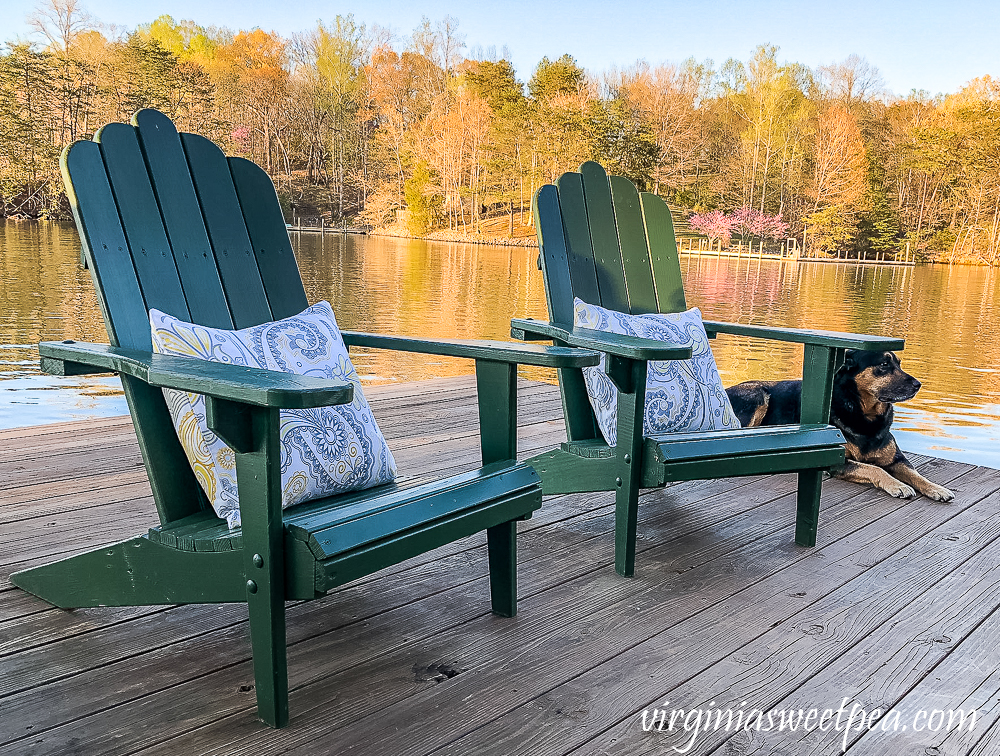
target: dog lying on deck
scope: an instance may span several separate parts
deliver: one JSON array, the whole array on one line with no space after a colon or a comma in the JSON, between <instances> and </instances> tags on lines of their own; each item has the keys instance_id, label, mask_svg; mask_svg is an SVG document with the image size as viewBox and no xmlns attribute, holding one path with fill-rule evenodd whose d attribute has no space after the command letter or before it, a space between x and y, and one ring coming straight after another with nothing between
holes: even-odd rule
<instances>
[{"instance_id":1,"label":"dog lying on deck","mask_svg":"<svg viewBox=\"0 0 1000 756\"><path fill-rule=\"evenodd\" d=\"M894 353L847 350L843 365L834 377L830 422L842 432L846 441L846 462L841 468L831 471L832 475L849 481L870 484L898 498L913 498L917 492L935 501L951 501L954 497L951 491L926 479L915 470L898 447L890 431L893 415L893 403L911 399L920 388L920 382L901 369L899 360ZM744 427L799 423L800 413L801 380L780 381L747 381L726 389L735 413Z\"/></svg>"}]
</instances>

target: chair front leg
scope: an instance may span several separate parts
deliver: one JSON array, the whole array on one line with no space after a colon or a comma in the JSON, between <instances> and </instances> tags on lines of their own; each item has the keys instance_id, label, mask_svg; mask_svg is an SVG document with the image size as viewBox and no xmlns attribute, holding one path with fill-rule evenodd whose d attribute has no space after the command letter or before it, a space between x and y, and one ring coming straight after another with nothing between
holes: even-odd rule
<instances>
[{"instance_id":1,"label":"chair front leg","mask_svg":"<svg viewBox=\"0 0 1000 756\"><path fill-rule=\"evenodd\" d=\"M517 364L486 360L476 360L478 406L480 422L480 437L482 461L484 465L495 462L516 461L517 451L517 399L516 388ZM512 617L516 614L516 521L509 521L487 529L488 551L492 611L499 616Z\"/></svg>"},{"instance_id":2,"label":"chair front leg","mask_svg":"<svg viewBox=\"0 0 1000 756\"><path fill-rule=\"evenodd\" d=\"M283 523L281 505L280 450L279 434L280 418L279 409L245 405L209 397L207 402L208 424L236 453L236 467L242 528L242 543L258 714L265 723L276 728L285 727L289 718L285 610L285 572Z\"/></svg>"},{"instance_id":3,"label":"chair front leg","mask_svg":"<svg viewBox=\"0 0 1000 756\"><path fill-rule=\"evenodd\" d=\"M641 479L644 412L645 405L647 362L608 355L608 374L618 389L615 497L615 570L623 576L634 576L637 530L638 501Z\"/></svg>"},{"instance_id":4,"label":"chair front leg","mask_svg":"<svg viewBox=\"0 0 1000 756\"><path fill-rule=\"evenodd\" d=\"M844 360L845 349L806 344L804 348L803 377L799 420L803 423L829 423L830 416L834 375ZM798 473L798 482L795 542L802 546L813 547L816 543L822 486L823 470L808 470Z\"/></svg>"}]
</instances>

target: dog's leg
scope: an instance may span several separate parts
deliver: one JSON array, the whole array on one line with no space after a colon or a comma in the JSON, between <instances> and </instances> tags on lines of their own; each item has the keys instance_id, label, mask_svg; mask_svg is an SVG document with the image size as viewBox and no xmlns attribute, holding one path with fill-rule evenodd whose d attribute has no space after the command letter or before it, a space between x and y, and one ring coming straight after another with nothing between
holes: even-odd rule
<instances>
[{"instance_id":1,"label":"dog's leg","mask_svg":"<svg viewBox=\"0 0 1000 756\"><path fill-rule=\"evenodd\" d=\"M761 404L755 410L749 423L744 427L756 427L761 426L769 408L770 402L770 395L765 392L764 393Z\"/></svg>"},{"instance_id":2,"label":"dog's leg","mask_svg":"<svg viewBox=\"0 0 1000 756\"><path fill-rule=\"evenodd\" d=\"M933 500L945 502L950 501L954 498L954 494L949 490L925 478L913 468L905 457L900 453L896 461L887 468L890 474L895 478L911 486L921 494Z\"/></svg>"},{"instance_id":3,"label":"dog's leg","mask_svg":"<svg viewBox=\"0 0 1000 756\"><path fill-rule=\"evenodd\" d=\"M916 491L910 486L897 480L886 471L873 465L848 460L841 469L832 471L832 476L858 483L866 483L883 490L896 498L911 498L916 496Z\"/></svg>"}]
</instances>

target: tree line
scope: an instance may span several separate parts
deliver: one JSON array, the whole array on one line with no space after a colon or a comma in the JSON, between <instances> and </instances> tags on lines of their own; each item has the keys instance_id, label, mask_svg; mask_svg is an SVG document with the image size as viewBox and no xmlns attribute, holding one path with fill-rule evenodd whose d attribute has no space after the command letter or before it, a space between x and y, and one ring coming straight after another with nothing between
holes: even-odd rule
<instances>
[{"instance_id":1,"label":"tree line","mask_svg":"<svg viewBox=\"0 0 1000 756\"><path fill-rule=\"evenodd\" d=\"M260 29L236 31L162 17L129 31L101 26L73 0L48 0L30 20L46 42L8 41L0 58L0 209L8 217L66 217L67 207L57 169L60 150L74 139L88 138L105 122L127 120L143 106L163 110L183 128L213 137L228 152L256 160L273 177L286 211L319 212L380 228L399 223L417 236L440 227L475 234L486 218L505 217L511 234L537 187L591 158L690 214L750 212L777 218L811 251L845 252L861 257L909 248L918 255L1000 264L1000 83L985 74L951 95L888 94L876 69L857 56L817 69L779 61L777 47L759 45L748 59L653 66L641 61L628 67L588 73L568 54L539 62L525 83L520 80L505 50L468 48L454 18L422 22L405 40L347 15L286 38Z\"/></svg>"}]
</instances>

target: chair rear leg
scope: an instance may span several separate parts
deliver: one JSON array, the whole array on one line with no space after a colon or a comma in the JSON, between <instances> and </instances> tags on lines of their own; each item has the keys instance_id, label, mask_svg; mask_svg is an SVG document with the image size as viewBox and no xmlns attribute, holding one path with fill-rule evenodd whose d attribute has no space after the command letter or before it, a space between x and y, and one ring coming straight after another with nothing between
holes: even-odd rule
<instances>
[{"instance_id":1,"label":"chair rear leg","mask_svg":"<svg viewBox=\"0 0 1000 756\"><path fill-rule=\"evenodd\" d=\"M798 473L797 511L796 520L795 541L799 546L814 547L816 542L822 485L823 470L809 470Z\"/></svg>"},{"instance_id":2,"label":"chair rear leg","mask_svg":"<svg viewBox=\"0 0 1000 756\"><path fill-rule=\"evenodd\" d=\"M505 617L513 617L516 613L517 588L516 583L516 521L510 521L487 529L488 551L492 612Z\"/></svg>"}]
</instances>

